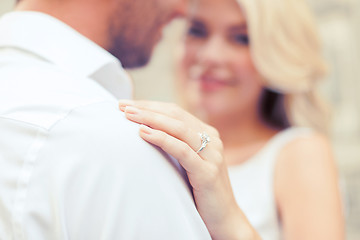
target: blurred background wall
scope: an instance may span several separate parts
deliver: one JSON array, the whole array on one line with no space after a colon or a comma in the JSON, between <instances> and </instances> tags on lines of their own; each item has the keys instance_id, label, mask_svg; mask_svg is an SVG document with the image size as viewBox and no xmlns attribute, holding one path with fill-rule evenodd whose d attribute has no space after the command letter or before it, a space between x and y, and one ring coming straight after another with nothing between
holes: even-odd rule
<instances>
[{"instance_id":1,"label":"blurred background wall","mask_svg":"<svg viewBox=\"0 0 360 240\"><path fill-rule=\"evenodd\" d=\"M334 117L332 128L332 139L335 153L341 176L341 186L343 190L344 202L347 225L348 240L360 240L360 0L308 0L316 15L318 22L318 26L324 45L324 54L327 59L331 70L328 78L322 86L323 93L333 107ZM182 21L175 21L166 28L163 39L156 49L151 62L146 68L129 72L134 79L135 91L135 98L168 101L175 101L175 91L173 81L174 64L173 60L177 42L181 35L184 26ZM0 0L0 14L10 11L14 5L14 0Z\"/></svg>"}]
</instances>

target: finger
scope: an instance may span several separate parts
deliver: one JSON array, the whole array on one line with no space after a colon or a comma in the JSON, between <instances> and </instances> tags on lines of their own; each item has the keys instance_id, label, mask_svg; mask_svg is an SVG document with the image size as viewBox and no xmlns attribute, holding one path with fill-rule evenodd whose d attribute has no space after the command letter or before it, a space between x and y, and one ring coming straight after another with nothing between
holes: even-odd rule
<instances>
[{"instance_id":1,"label":"finger","mask_svg":"<svg viewBox=\"0 0 360 240\"><path fill-rule=\"evenodd\" d=\"M190 124L193 125L194 122L198 124L200 123L203 124L201 121L188 112L184 110L180 107L173 103L161 102L153 101L135 100L137 101L129 100L119 100L119 106L120 110L125 111L126 106L131 106L135 107L139 109L147 110L162 114L182 120L186 121Z\"/></svg>"},{"instance_id":2,"label":"finger","mask_svg":"<svg viewBox=\"0 0 360 240\"><path fill-rule=\"evenodd\" d=\"M160 130L184 142L188 145L196 152L201 146L202 142L198 132L188 127L184 122L161 114L145 110L141 110L133 107L126 107L125 113L127 118L135 122L149 126L154 129ZM221 146L217 146L216 141L212 144L211 149L215 150L219 150ZM207 152L207 156L212 152L204 149L200 152L203 157L205 157L204 153Z\"/></svg>"},{"instance_id":3,"label":"finger","mask_svg":"<svg viewBox=\"0 0 360 240\"><path fill-rule=\"evenodd\" d=\"M199 171L203 171L205 162L195 153L191 147L184 142L162 131L150 128L144 125L140 126L140 135L144 140L161 148L161 149L169 154L179 161L183 168L189 173L195 173L199 174Z\"/></svg>"},{"instance_id":4,"label":"finger","mask_svg":"<svg viewBox=\"0 0 360 240\"><path fill-rule=\"evenodd\" d=\"M126 107L125 113L127 118L135 122L149 126L154 129L160 130L184 142L189 145L193 149L197 149L200 145L198 136L193 135L197 135L181 121L167 116L159 113L143 110L133 107Z\"/></svg>"},{"instance_id":5,"label":"finger","mask_svg":"<svg viewBox=\"0 0 360 240\"><path fill-rule=\"evenodd\" d=\"M125 111L126 106L131 106L135 107L139 109L151 111L158 113L184 121L189 126L193 129L197 129L200 131L206 131L209 135L219 137L218 131L214 128L206 124L191 114L175 104L171 103L153 101L131 100L119 100L119 106L122 111Z\"/></svg>"},{"instance_id":6,"label":"finger","mask_svg":"<svg viewBox=\"0 0 360 240\"><path fill-rule=\"evenodd\" d=\"M123 112L127 106L132 106L141 109L145 109L150 110L156 112L163 113L165 108L167 109L172 107L170 103L156 101L136 100L130 100L126 99L124 100L120 100L118 101L119 105L119 107Z\"/></svg>"},{"instance_id":7,"label":"finger","mask_svg":"<svg viewBox=\"0 0 360 240\"><path fill-rule=\"evenodd\" d=\"M127 105L128 106L134 106L135 102L135 101L127 99L121 99L118 101L119 107L119 109L124 112Z\"/></svg>"}]
</instances>

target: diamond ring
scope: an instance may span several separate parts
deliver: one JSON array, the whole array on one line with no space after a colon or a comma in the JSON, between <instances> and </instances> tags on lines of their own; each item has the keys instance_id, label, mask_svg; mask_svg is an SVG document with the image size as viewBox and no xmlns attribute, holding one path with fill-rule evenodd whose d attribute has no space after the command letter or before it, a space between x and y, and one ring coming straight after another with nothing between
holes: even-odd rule
<instances>
[{"instance_id":1,"label":"diamond ring","mask_svg":"<svg viewBox=\"0 0 360 240\"><path fill-rule=\"evenodd\" d=\"M199 133L201 140L201 145L199 149L198 149L196 153L198 153L204 149L210 141L210 137L204 132L203 133Z\"/></svg>"}]
</instances>

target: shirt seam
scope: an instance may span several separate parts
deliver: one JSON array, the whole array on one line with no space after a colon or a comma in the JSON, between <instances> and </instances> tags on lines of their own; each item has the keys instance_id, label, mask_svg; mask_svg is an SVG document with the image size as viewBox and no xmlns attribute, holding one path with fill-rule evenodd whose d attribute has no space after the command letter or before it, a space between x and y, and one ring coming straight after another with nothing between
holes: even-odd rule
<instances>
[{"instance_id":1,"label":"shirt seam","mask_svg":"<svg viewBox=\"0 0 360 240\"><path fill-rule=\"evenodd\" d=\"M49 133L48 131L43 131L43 129L38 128L35 139L29 148L25 156L23 166L22 164L21 172L19 175L17 183L17 188L15 197L14 201L12 223L12 227L15 238L20 240L25 240L25 235L24 230L22 226L24 218L24 213L28 191L30 182L35 168L36 162L38 158L38 154L44 145Z\"/></svg>"},{"instance_id":2,"label":"shirt seam","mask_svg":"<svg viewBox=\"0 0 360 240\"><path fill-rule=\"evenodd\" d=\"M40 124L36 124L26 121L10 117L4 116L5 115L0 116L0 119L8 120L20 123L25 124L32 127L44 130L45 131L50 131L60 122L68 117L72 112L84 107L88 107L89 106L103 103L107 102L111 102L111 100L100 100L102 101L97 101L81 105L74 107L66 111L60 110L58 113L59 117L48 127L41 126Z\"/></svg>"},{"instance_id":3,"label":"shirt seam","mask_svg":"<svg viewBox=\"0 0 360 240\"><path fill-rule=\"evenodd\" d=\"M81 108L99 104L107 102L111 102L108 100L101 100L103 101L99 101L86 104L82 105L72 108L69 110L63 113L61 117L58 119L48 128L47 129L49 132L61 122L68 117L75 111Z\"/></svg>"},{"instance_id":4,"label":"shirt seam","mask_svg":"<svg viewBox=\"0 0 360 240\"><path fill-rule=\"evenodd\" d=\"M52 129L63 120L67 118L70 114L78 109L89 106L99 104L106 102L109 102L109 100L105 100L82 105L73 108L68 111L61 113L61 117L48 128L43 127L39 125L34 124L16 119L0 116L0 119L5 119L14 121L28 125L36 128L36 135L34 140L28 149L25 156L23 164L21 168L21 172L17 180L17 186L12 213L12 221L11 225L13 234L15 239L22 240L26 240L23 225L24 217L24 213L26 205L26 200L28 196L29 185L35 169L39 153L46 143Z\"/></svg>"}]
</instances>

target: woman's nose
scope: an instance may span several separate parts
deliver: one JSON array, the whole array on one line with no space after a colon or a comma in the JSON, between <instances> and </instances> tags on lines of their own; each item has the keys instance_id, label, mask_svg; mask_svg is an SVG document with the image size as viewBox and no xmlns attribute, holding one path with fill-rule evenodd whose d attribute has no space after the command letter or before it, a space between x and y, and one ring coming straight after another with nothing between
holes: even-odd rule
<instances>
[{"instance_id":1,"label":"woman's nose","mask_svg":"<svg viewBox=\"0 0 360 240\"><path fill-rule=\"evenodd\" d=\"M201 48L198 53L198 57L199 61L206 64L215 65L220 65L226 63L227 56L228 54L227 53L226 44L224 44L224 42L222 38L218 37L212 37L207 40Z\"/></svg>"}]
</instances>

